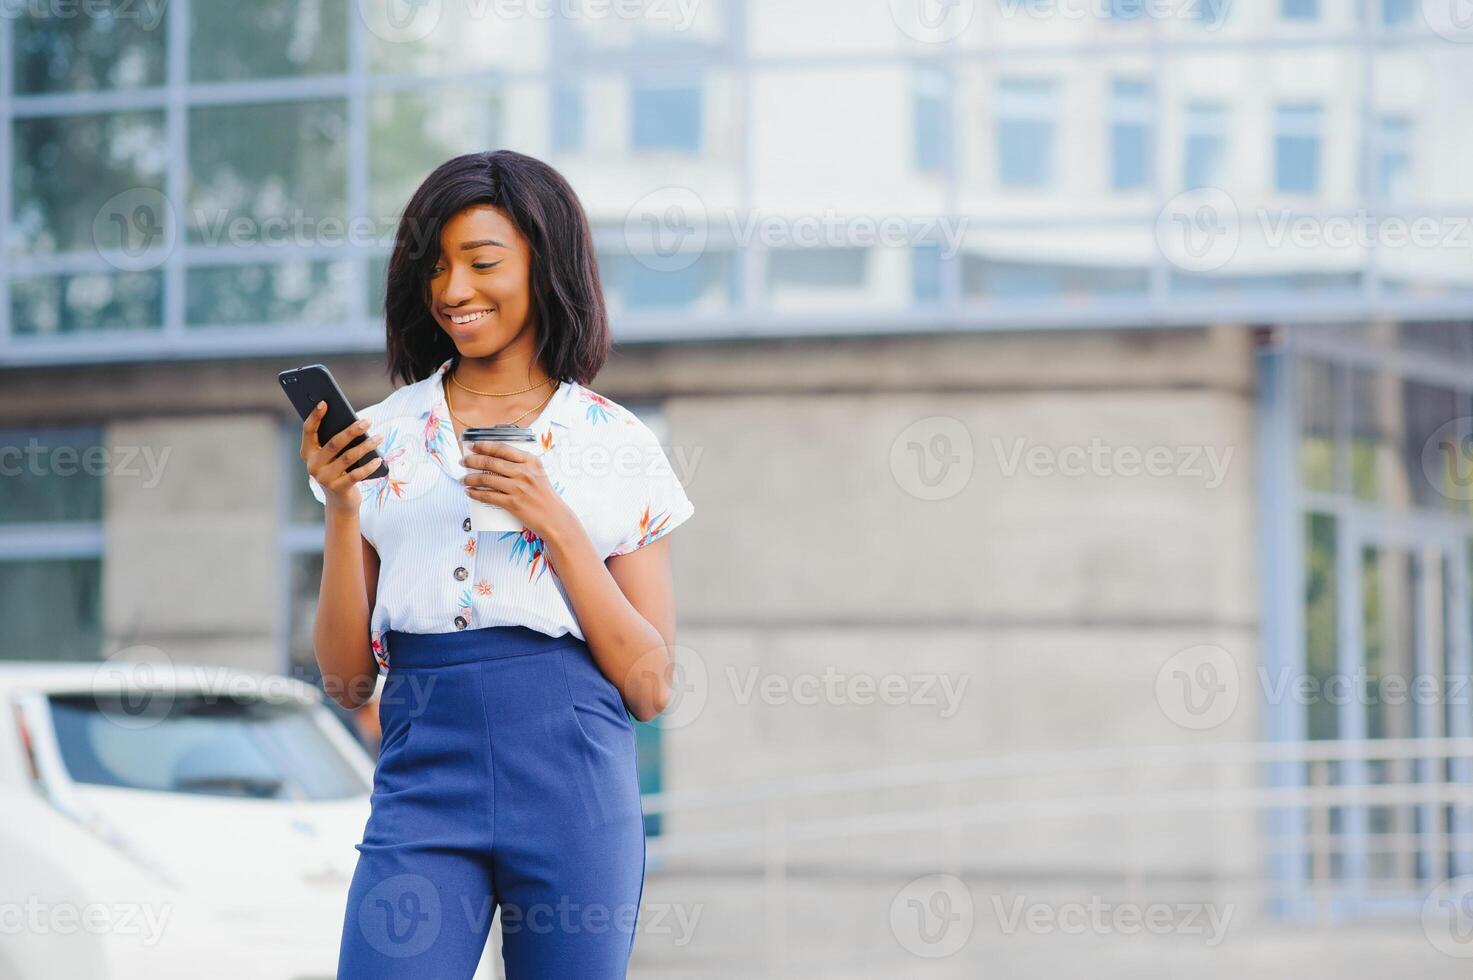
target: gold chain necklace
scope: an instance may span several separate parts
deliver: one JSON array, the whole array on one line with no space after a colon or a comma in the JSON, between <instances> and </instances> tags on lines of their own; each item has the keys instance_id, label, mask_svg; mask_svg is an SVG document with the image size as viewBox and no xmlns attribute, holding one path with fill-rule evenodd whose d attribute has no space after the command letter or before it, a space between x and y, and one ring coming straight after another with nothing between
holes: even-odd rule
<instances>
[{"instance_id":1,"label":"gold chain necklace","mask_svg":"<svg viewBox=\"0 0 1473 980\"><path fill-rule=\"evenodd\" d=\"M543 402L509 422L499 424L515 426L528 415L539 410L549 402L557 390L556 386ZM445 396L447 408L453 420L460 423L464 428L471 428L475 427L454 413L451 403L449 390L445 389ZM534 384L533 388L538 387Z\"/></svg>"},{"instance_id":2,"label":"gold chain necklace","mask_svg":"<svg viewBox=\"0 0 1473 980\"><path fill-rule=\"evenodd\" d=\"M505 393L494 393L486 392L471 388L458 381L453 372L449 376L453 383L467 391L481 395L497 397L504 397L524 393L546 384L553 379L550 378L546 379L542 382L517 391Z\"/></svg>"}]
</instances>

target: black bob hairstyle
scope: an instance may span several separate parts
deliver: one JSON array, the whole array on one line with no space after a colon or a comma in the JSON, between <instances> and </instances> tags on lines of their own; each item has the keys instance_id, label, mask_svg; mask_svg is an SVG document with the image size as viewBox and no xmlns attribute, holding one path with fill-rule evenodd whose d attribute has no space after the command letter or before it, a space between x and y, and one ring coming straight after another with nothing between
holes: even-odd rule
<instances>
[{"instance_id":1,"label":"black bob hairstyle","mask_svg":"<svg viewBox=\"0 0 1473 980\"><path fill-rule=\"evenodd\" d=\"M458 155L437 167L414 192L401 217L386 275L385 312L389 377L411 384L430 376L448 358L459 356L453 341L435 321L429 307L429 276L439 255L441 234L446 223L465 208L483 203L503 212L526 240L530 250L529 315L534 317L538 334L536 357L548 375L558 380L590 384L609 356L612 342L587 216L573 189L561 174L544 162L507 149Z\"/></svg>"}]
</instances>

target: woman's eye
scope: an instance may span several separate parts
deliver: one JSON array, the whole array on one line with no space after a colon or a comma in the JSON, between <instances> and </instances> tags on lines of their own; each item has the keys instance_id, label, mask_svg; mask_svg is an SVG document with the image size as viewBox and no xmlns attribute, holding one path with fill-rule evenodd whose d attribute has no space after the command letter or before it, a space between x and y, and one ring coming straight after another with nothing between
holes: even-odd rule
<instances>
[{"instance_id":1,"label":"woman's eye","mask_svg":"<svg viewBox=\"0 0 1473 980\"><path fill-rule=\"evenodd\" d=\"M483 270L493 268L501 263L497 262L492 262L490 263L474 263L472 268Z\"/></svg>"}]
</instances>

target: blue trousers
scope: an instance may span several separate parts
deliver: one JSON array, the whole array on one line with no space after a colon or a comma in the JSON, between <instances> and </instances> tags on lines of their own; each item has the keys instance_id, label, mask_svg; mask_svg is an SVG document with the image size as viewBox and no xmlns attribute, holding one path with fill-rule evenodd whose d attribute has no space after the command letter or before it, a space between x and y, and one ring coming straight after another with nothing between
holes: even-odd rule
<instances>
[{"instance_id":1,"label":"blue trousers","mask_svg":"<svg viewBox=\"0 0 1473 980\"><path fill-rule=\"evenodd\" d=\"M367 821L347 902L338 967L338 980L397 978L464 980L472 977L487 941L494 911L500 912L507 980L602 980L626 977L643 885L645 848L632 724L617 690L595 665L586 643L568 634L555 638L518 625L433 634L388 633L391 664L381 696L382 741Z\"/></svg>"}]
</instances>

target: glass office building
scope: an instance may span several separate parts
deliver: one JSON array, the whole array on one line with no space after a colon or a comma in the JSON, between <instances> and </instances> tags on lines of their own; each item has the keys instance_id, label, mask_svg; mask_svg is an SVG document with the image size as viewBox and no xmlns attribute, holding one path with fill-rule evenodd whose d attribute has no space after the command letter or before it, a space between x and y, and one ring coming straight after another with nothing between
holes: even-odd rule
<instances>
[{"instance_id":1,"label":"glass office building","mask_svg":"<svg viewBox=\"0 0 1473 980\"><path fill-rule=\"evenodd\" d=\"M0 15L0 360L12 395L0 397L7 459L77 459L77 466L15 467L0 498L0 620L8 624L5 657L100 658L136 634L127 582L109 592L106 566L139 530L169 521L116 487L118 452L136 448L141 481L159 436L132 427L158 407L195 421L233 412L271 418L270 439L245 432L265 472L240 491L268 507L273 555L225 576L247 611L235 625L181 618L180 635L228 636L259 648L261 609L270 610L268 668L311 668L310 615L320 568L320 507L306 497L291 419L268 391L244 408L208 388L260 384L265 359L373 365L382 347L382 276L399 209L425 172L454 153L504 146L547 159L570 177L591 215L617 336L631 351L866 338L1007 337L1049 357L1058 336L1132 338L1230 327L1265 339L1253 359L1255 505L1267 531L1256 546L1261 664L1320 678L1342 672L1469 673L1473 536L1461 423L1473 414L1473 176L1466 164L1473 125L1473 33L1436 4L1394 0L1053 4L730 0L645 4L638 18L595 3L172 0ZM1320 862L1307 846L1275 869L1291 900L1299 886L1331 880L1354 909L1383 899L1376 880L1428 881L1469 869L1468 810L1429 805L1339 807L1325 832L1351 841ZM1285 741L1473 735L1470 707L1395 707L1358 700L1264 708L1258 736ZM149 383L167 363L201 366L209 378L174 396L94 394ZM1407 779L1456 783L1470 774L1411 757ZM629 388L624 401L659 427L664 391ZM179 499L216 491L202 476L173 487ZM1417 846L1379 853L1376 835L1402 835ZM153 588L177 589L178 564L156 570ZM1135 372L1125 356L1092 383ZM1326 779L1381 778L1341 766ZM178 533L207 540L209 520Z\"/></svg>"}]
</instances>

